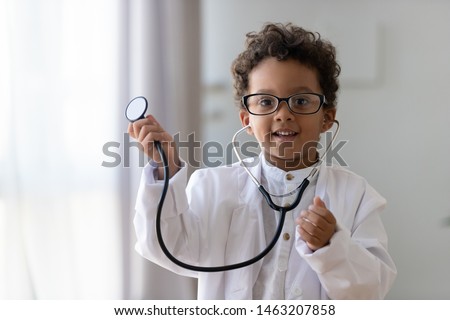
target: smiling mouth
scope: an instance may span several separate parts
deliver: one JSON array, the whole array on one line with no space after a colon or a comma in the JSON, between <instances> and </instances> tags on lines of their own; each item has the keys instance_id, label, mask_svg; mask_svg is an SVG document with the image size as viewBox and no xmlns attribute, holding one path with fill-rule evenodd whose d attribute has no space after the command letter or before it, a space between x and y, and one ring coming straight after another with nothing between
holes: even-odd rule
<instances>
[{"instance_id":1,"label":"smiling mouth","mask_svg":"<svg viewBox=\"0 0 450 320\"><path fill-rule=\"evenodd\" d=\"M296 132L290 131L276 131L278 132L274 132L273 135L280 136L293 136L297 134Z\"/></svg>"},{"instance_id":2,"label":"smiling mouth","mask_svg":"<svg viewBox=\"0 0 450 320\"><path fill-rule=\"evenodd\" d=\"M285 138L291 138L296 136L297 134L298 133L290 130L280 130L272 133L272 134L274 137Z\"/></svg>"},{"instance_id":3,"label":"smiling mouth","mask_svg":"<svg viewBox=\"0 0 450 320\"><path fill-rule=\"evenodd\" d=\"M279 130L271 133L271 140L274 142L293 142L298 134L297 132L289 130Z\"/></svg>"}]
</instances>

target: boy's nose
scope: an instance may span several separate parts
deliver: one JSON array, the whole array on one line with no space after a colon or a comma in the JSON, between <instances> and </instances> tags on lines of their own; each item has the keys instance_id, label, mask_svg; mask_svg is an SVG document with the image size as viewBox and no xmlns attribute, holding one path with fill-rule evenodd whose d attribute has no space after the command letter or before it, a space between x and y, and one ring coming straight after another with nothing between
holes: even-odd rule
<instances>
[{"instance_id":1,"label":"boy's nose","mask_svg":"<svg viewBox=\"0 0 450 320\"><path fill-rule=\"evenodd\" d=\"M289 108L289 107L286 101L281 101L275 114L275 119L281 121L292 120L294 115L293 114Z\"/></svg>"}]
</instances>

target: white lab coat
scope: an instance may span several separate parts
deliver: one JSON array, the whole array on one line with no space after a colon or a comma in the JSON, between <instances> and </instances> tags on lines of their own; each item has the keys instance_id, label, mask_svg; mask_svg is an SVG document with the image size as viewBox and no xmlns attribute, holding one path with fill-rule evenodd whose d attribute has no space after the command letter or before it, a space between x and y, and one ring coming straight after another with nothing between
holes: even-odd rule
<instances>
[{"instance_id":1,"label":"white lab coat","mask_svg":"<svg viewBox=\"0 0 450 320\"><path fill-rule=\"evenodd\" d=\"M231 166L201 169L194 172L187 185L187 173L184 167L171 180L162 215L162 234L169 251L180 260L189 264L205 266L220 266L244 261L259 254L266 246L261 206L266 204L257 188L239 164ZM396 268L387 251L387 237L379 215L385 206L385 200L361 177L341 167L321 165L315 193L320 196L337 220L337 230L328 245L312 253L297 232L294 245L297 251L308 265L299 269L299 277L320 280L321 294L313 299L383 299L388 292L396 276ZM154 180L151 166L147 166L144 170L137 198L135 224L137 239L136 250L144 257L178 274L198 278L198 299L252 299L252 289L262 265L262 260L248 267L225 272L213 273L193 272L175 265L163 253L156 238L155 225L156 210L163 184ZM259 181L261 173L261 161L249 168ZM309 292L305 286L301 291ZM299 299L305 298L300 294Z\"/></svg>"}]
</instances>

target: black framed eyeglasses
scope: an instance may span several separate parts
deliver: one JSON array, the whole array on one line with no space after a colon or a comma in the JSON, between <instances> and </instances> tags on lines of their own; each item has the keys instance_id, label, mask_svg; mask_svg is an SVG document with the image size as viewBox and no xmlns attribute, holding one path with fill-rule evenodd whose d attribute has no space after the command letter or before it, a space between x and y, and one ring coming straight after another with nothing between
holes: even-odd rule
<instances>
[{"instance_id":1,"label":"black framed eyeglasses","mask_svg":"<svg viewBox=\"0 0 450 320\"><path fill-rule=\"evenodd\" d=\"M277 111L281 102L285 101L292 113L306 115L317 113L324 103L326 103L326 99L324 95L316 93L298 93L285 98L280 98L274 95L261 93L247 95L242 97L242 103L249 113L255 115L267 115Z\"/></svg>"}]
</instances>

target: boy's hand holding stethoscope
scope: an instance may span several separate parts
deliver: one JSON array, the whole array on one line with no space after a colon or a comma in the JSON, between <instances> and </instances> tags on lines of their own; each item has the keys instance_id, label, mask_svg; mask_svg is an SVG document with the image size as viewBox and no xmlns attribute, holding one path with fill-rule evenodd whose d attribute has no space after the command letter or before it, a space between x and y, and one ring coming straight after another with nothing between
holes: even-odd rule
<instances>
[{"instance_id":1,"label":"boy's hand holding stethoscope","mask_svg":"<svg viewBox=\"0 0 450 320\"><path fill-rule=\"evenodd\" d=\"M161 144L167 157L169 168L169 177L171 177L179 170L181 162L179 158L174 139L170 134L165 131L155 118L151 115L144 117L144 115L147 109L147 101L142 97L137 97L131 101L127 110L126 115L130 122L128 126L128 132L130 136L140 143L143 149L144 153L160 166L158 173L158 179L162 180L164 178L164 174L162 164L162 160L158 151L155 147L155 141L159 141Z\"/></svg>"}]
</instances>

